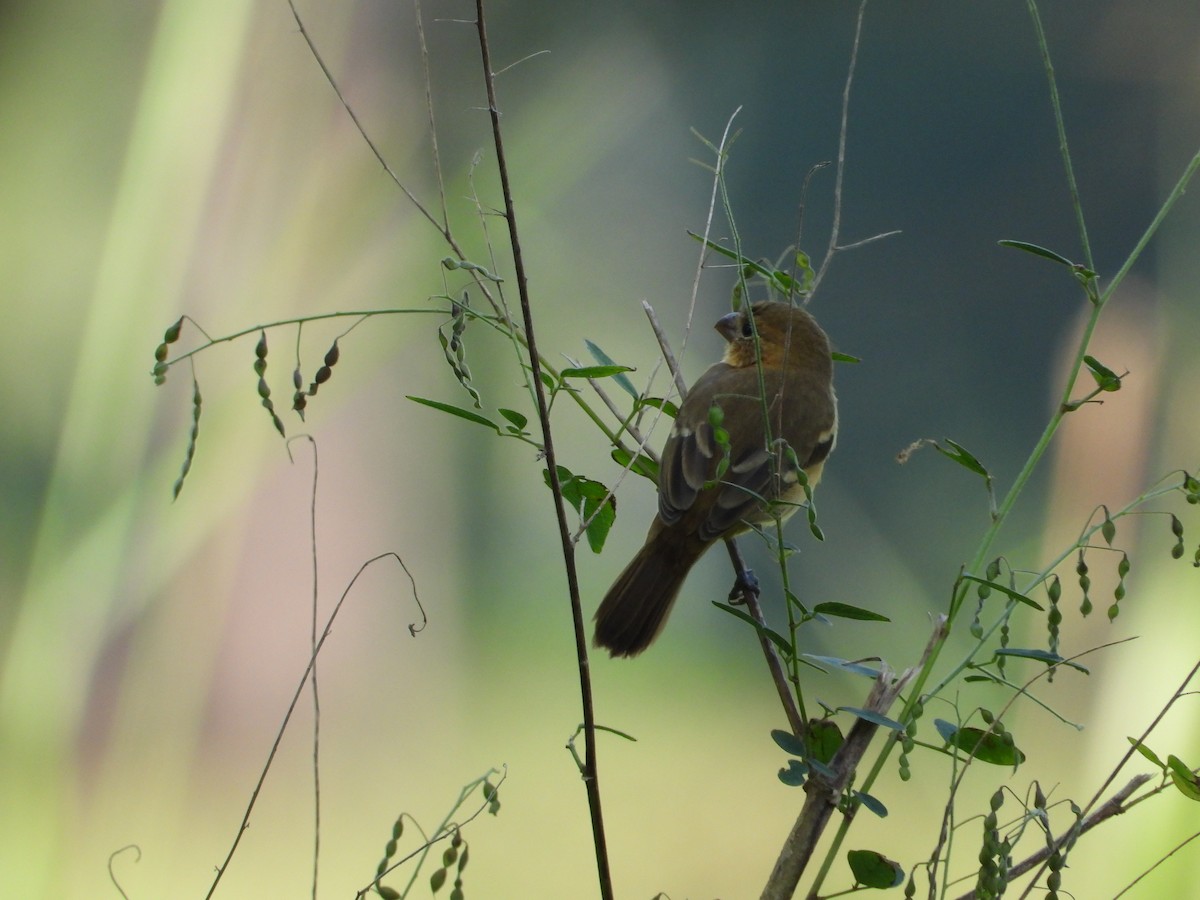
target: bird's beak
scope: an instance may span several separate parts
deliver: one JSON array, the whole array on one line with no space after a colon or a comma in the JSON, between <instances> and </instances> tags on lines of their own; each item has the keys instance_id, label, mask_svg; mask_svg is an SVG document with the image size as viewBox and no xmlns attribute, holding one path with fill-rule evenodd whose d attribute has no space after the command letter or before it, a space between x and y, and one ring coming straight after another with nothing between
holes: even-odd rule
<instances>
[{"instance_id":1,"label":"bird's beak","mask_svg":"<svg viewBox=\"0 0 1200 900\"><path fill-rule=\"evenodd\" d=\"M719 333L729 342L733 342L739 335L739 314L732 312L721 317L714 325L715 330Z\"/></svg>"}]
</instances>

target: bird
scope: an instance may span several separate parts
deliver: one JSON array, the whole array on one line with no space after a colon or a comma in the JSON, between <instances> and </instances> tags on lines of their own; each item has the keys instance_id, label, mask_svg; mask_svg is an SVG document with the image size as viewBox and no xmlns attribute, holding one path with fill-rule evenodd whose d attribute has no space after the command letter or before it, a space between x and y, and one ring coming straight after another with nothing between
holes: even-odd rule
<instances>
[{"instance_id":1,"label":"bird","mask_svg":"<svg viewBox=\"0 0 1200 900\"><path fill-rule=\"evenodd\" d=\"M720 317L713 327L728 341L723 356L698 379L683 399L664 447L658 473L658 510L641 548L611 586L595 614L594 644L616 657L635 657L659 636L690 569L712 544L795 511L805 499L804 486L795 468L798 462L811 489L819 482L824 465L836 442L838 420L830 340L811 314L798 305L777 300L760 300Z\"/></svg>"}]
</instances>

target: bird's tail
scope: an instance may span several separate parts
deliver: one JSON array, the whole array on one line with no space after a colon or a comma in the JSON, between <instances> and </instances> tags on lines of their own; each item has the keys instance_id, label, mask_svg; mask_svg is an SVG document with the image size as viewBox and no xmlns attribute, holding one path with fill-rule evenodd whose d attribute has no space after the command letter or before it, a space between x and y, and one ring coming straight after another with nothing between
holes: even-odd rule
<instances>
[{"instance_id":1,"label":"bird's tail","mask_svg":"<svg viewBox=\"0 0 1200 900\"><path fill-rule=\"evenodd\" d=\"M630 657L639 654L651 644L663 627L686 576L703 551L704 545L692 546L690 541L680 541L667 531L653 531L647 542L614 582L595 614L595 644L609 651L612 656Z\"/></svg>"}]
</instances>

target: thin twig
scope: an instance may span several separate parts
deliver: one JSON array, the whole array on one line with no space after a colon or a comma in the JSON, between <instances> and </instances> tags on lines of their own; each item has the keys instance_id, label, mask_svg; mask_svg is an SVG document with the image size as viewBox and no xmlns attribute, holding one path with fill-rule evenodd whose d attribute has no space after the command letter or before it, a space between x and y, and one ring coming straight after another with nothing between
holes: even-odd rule
<instances>
[{"instance_id":1,"label":"thin twig","mask_svg":"<svg viewBox=\"0 0 1200 900\"><path fill-rule=\"evenodd\" d=\"M342 106L366 143L387 174L423 216L430 221L446 239L451 240L448 226L441 224L399 178L368 134L342 92L336 80L318 50L307 30L295 6L294 0L287 1L301 35L305 41Z\"/></svg>"},{"instance_id":2,"label":"thin twig","mask_svg":"<svg viewBox=\"0 0 1200 900\"><path fill-rule=\"evenodd\" d=\"M206 895L206 900L212 897L236 852L242 838L249 826L251 816L288 726L315 666L317 658L325 642L331 634L333 624L361 575L371 566L380 560L390 557L396 560L408 576L413 588L413 597L424 620L425 614L416 591L415 581L398 553L389 551L369 559L361 565L344 590L328 619L320 637L297 686L274 740L266 761L252 792L236 835L223 861L217 868L215 877ZM414 636L422 627L410 624L409 629Z\"/></svg>"},{"instance_id":3,"label":"thin twig","mask_svg":"<svg viewBox=\"0 0 1200 900\"><path fill-rule=\"evenodd\" d=\"M1113 900L1117 900L1124 895L1151 872L1169 859L1176 853L1192 841L1200 837L1200 831L1194 833L1178 844L1136 878L1133 881L1114 896Z\"/></svg>"},{"instance_id":4,"label":"thin twig","mask_svg":"<svg viewBox=\"0 0 1200 900\"><path fill-rule=\"evenodd\" d=\"M727 121L719 143L715 148L706 140L701 138L707 146L714 151L716 161L713 171L713 181L709 204L705 219L700 251L693 280L683 338L681 342L680 355L684 353L690 335L698 298L699 289L714 219L717 200L723 175L723 168L734 120L743 107L738 106Z\"/></svg>"},{"instance_id":5,"label":"thin twig","mask_svg":"<svg viewBox=\"0 0 1200 900\"><path fill-rule=\"evenodd\" d=\"M663 357L672 375L675 386L681 398L687 394L687 387L676 358L664 331L656 316L654 309L647 301L643 300L642 305L660 348Z\"/></svg>"},{"instance_id":6,"label":"thin twig","mask_svg":"<svg viewBox=\"0 0 1200 900\"><path fill-rule=\"evenodd\" d=\"M423 25L420 0L414 0L415 19L421 57L426 105L428 116L432 158L442 214L441 230L444 235L450 234L449 218L443 174L441 166L433 101L428 49Z\"/></svg>"},{"instance_id":7,"label":"thin twig","mask_svg":"<svg viewBox=\"0 0 1200 900\"><path fill-rule=\"evenodd\" d=\"M847 76L843 89L840 130L835 175L834 197L832 219L828 246L820 267L813 279L810 291L810 297L815 293L839 248L838 243L840 232L843 182L844 178L848 127L848 117L852 85L856 67L867 0L862 0L859 7Z\"/></svg>"},{"instance_id":8,"label":"thin twig","mask_svg":"<svg viewBox=\"0 0 1200 900\"><path fill-rule=\"evenodd\" d=\"M771 677L793 734L800 738L804 735L806 727L791 691L786 670L775 645L765 633L766 622L756 591L750 587L750 574L735 538L726 538L725 543L737 576L737 584L742 585L741 598L749 615L761 626L758 635Z\"/></svg>"},{"instance_id":9,"label":"thin twig","mask_svg":"<svg viewBox=\"0 0 1200 900\"><path fill-rule=\"evenodd\" d=\"M484 11L484 0L476 0L477 29L498 171L501 186L525 333L547 468L552 492L568 585L576 644L585 740L584 781L589 804L600 891L604 900L612 900L613 892L601 805L597 766L596 731L586 632L575 562L574 549L558 472L547 403L533 324L533 317L502 133Z\"/></svg>"},{"instance_id":10,"label":"thin twig","mask_svg":"<svg viewBox=\"0 0 1200 900\"><path fill-rule=\"evenodd\" d=\"M314 809L314 829L312 891L313 900L317 900L318 895L321 831L320 733L321 714L316 655L318 636L319 595L318 588L318 547L316 530L317 524L317 495L319 472L318 448L315 439L306 434L287 441L288 455L291 460L291 442L301 437L309 441L313 454L313 467L310 494L310 553L312 562L310 651L313 661L311 680L311 689L314 716L313 721L312 754Z\"/></svg>"}]
</instances>

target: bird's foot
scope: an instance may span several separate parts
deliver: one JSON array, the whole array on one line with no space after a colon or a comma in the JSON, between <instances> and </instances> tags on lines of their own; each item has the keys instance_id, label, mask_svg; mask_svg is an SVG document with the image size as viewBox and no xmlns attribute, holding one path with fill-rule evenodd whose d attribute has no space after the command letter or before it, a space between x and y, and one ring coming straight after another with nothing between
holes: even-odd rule
<instances>
[{"instance_id":1,"label":"bird's foot","mask_svg":"<svg viewBox=\"0 0 1200 900\"><path fill-rule=\"evenodd\" d=\"M733 586L729 594L729 600L732 605L741 605L745 603L745 595L749 593L757 597L760 593L759 581L751 569L747 568L738 573Z\"/></svg>"}]
</instances>

